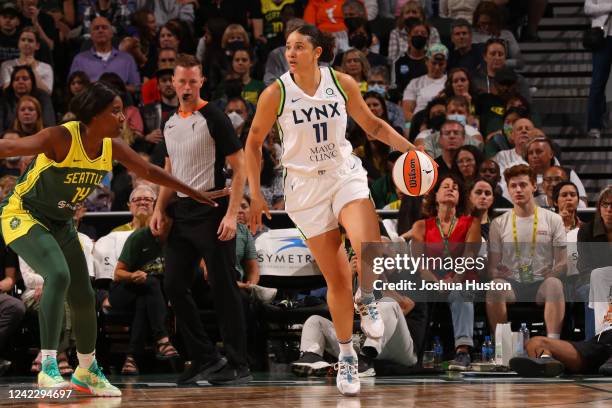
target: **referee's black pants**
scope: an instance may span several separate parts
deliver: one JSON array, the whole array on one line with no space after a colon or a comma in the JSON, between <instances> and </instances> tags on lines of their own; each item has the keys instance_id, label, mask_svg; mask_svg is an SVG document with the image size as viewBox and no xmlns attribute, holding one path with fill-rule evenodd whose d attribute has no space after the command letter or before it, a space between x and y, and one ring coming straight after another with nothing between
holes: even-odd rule
<instances>
[{"instance_id":1,"label":"referee's black pants","mask_svg":"<svg viewBox=\"0 0 612 408\"><path fill-rule=\"evenodd\" d=\"M228 197L216 200L219 206L215 208L197 202L189 198L181 198L170 206L169 214L174 220L168 239L166 257L166 270L164 279L166 295L169 299L176 315L177 326L190 358L205 363L219 358L219 352L205 331L191 292L200 258L204 258L208 272L208 281L211 287L219 326L229 364L235 367L247 365L245 320L242 303L236 280L235 264L236 254L235 239L219 241L217 231L227 209Z\"/></svg>"}]
</instances>

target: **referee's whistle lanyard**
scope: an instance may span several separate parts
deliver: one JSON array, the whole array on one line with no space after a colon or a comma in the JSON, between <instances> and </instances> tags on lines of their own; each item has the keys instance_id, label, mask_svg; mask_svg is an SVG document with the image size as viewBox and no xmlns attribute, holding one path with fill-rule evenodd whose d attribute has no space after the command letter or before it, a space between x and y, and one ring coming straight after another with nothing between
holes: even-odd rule
<instances>
[{"instance_id":1,"label":"referee's whistle lanyard","mask_svg":"<svg viewBox=\"0 0 612 408\"><path fill-rule=\"evenodd\" d=\"M521 272L528 274L532 274L532 265L535 255L537 233L538 219L538 208L536 205L534 212L534 218L532 234L532 240L530 248L529 257L531 263L527 264L523 264L521 260L521 251L520 246L518 240L517 228L516 223L516 213L514 209L512 209L512 223L513 237L515 253L516 258L519 260L519 268Z\"/></svg>"}]
</instances>

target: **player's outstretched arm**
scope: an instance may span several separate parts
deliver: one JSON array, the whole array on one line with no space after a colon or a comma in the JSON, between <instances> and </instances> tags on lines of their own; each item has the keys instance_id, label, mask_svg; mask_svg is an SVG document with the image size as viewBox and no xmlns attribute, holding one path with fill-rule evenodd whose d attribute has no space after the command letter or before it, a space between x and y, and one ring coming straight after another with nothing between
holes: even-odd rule
<instances>
[{"instance_id":1,"label":"player's outstretched arm","mask_svg":"<svg viewBox=\"0 0 612 408\"><path fill-rule=\"evenodd\" d=\"M181 192L202 203L214 206L218 205L212 199L227 195L231 192L228 188L212 192L205 193L201 193L190 187L159 167L145 160L134 151L121 139L112 138L113 148L113 157L137 175L147 180L160 185L168 187L175 191Z\"/></svg>"},{"instance_id":2,"label":"player's outstretched arm","mask_svg":"<svg viewBox=\"0 0 612 408\"><path fill-rule=\"evenodd\" d=\"M262 146L266 137L270 131L276 120L281 100L281 92L280 87L276 81L263 91L259 98L255 115L247 139L245 149L246 166L248 182L251 195L251 218L248 223L253 234L262 223L262 212L265 212L269 220L270 216L269 210L260 190L260 180L262 152Z\"/></svg>"},{"instance_id":3,"label":"player's outstretched arm","mask_svg":"<svg viewBox=\"0 0 612 408\"><path fill-rule=\"evenodd\" d=\"M362 129L373 137L401 152L405 152L409 150L416 150L415 146L406 140L403 136L398 133L387 123L383 120L375 116L370 110L364 100L357 84L353 78L348 75L337 72L336 74L341 85L347 95L347 111L350 115L359 125Z\"/></svg>"},{"instance_id":4,"label":"player's outstretched arm","mask_svg":"<svg viewBox=\"0 0 612 408\"><path fill-rule=\"evenodd\" d=\"M44 129L34 135L17 139L0 139L0 158L20 156L31 156L43 153L51 159L57 162L63 161L70 147L70 134L66 128L59 126ZM62 143L65 139L66 143Z\"/></svg>"}]
</instances>

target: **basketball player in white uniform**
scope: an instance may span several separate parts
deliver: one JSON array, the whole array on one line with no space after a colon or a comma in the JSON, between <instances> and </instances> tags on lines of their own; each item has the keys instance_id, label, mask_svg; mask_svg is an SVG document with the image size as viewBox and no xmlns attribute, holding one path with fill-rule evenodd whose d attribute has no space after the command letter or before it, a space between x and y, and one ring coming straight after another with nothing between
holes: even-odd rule
<instances>
[{"instance_id":1,"label":"basketball player in white uniform","mask_svg":"<svg viewBox=\"0 0 612 408\"><path fill-rule=\"evenodd\" d=\"M338 227L340 222L345 229L357 256L361 260L361 243L381 241L380 232L374 206L370 199L366 175L359 159L351 154L352 147L345 137L347 113L370 135L402 152L415 148L388 124L371 113L361 96L357 83L349 76L318 65L318 61L332 61L333 38L322 33L315 26L305 25L292 32L286 42L286 56L290 69L260 95L255 116L248 136L245 149L250 190L252 194L250 227L253 232L261 225L263 211L270 217L268 208L260 191L261 147L274 123L278 122L283 148L282 163L286 171L285 183L285 210L302 233L326 280L328 288L327 299L340 346L337 386L343 395L358 395L360 388L357 365L357 357L352 345L353 305L351 272ZM358 299L362 329L368 337L380 338L385 330L372 293L372 278L361 276L361 299Z\"/></svg>"}]
</instances>

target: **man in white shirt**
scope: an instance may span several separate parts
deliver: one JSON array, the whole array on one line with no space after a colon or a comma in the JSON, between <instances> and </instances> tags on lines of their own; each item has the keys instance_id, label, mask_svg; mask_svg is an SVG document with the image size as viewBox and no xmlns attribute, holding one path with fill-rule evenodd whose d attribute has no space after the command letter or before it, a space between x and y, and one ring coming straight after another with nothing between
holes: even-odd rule
<instances>
[{"instance_id":1,"label":"man in white shirt","mask_svg":"<svg viewBox=\"0 0 612 408\"><path fill-rule=\"evenodd\" d=\"M563 222L559 215L550 211L536 206L533 194L536 188L536 179L535 174L530 167L522 163L505 170L504 176L514 206L512 210L494 219L491 224L489 236L489 273L495 282L503 283L510 282L512 289L508 291L487 291L487 314L493 334L497 324L507 322L507 304L517 302L531 302L544 305L544 318L548 337L559 339L565 311L565 301L563 284L560 278L565 275L567 266L566 243L566 234Z\"/></svg>"},{"instance_id":2,"label":"man in white shirt","mask_svg":"<svg viewBox=\"0 0 612 408\"><path fill-rule=\"evenodd\" d=\"M533 122L529 119L525 118L521 118L514 122L510 138L512 143L514 144L514 148L500 151L492 159L497 162L500 167L500 170L503 175L506 169L518 164L527 164L524 158L525 150L531 134L534 128Z\"/></svg>"}]
</instances>

